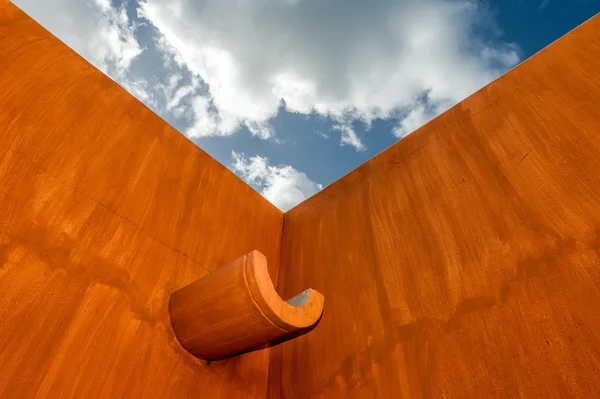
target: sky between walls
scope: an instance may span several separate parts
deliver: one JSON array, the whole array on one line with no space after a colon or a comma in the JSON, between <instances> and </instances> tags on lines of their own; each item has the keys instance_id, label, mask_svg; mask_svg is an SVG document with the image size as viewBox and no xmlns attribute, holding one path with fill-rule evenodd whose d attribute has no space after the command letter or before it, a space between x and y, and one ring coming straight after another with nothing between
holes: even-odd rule
<instances>
[{"instance_id":1,"label":"sky between walls","mask_svg":"<svg viewBox=\"0 0 600 399\"><path fill-rule=\"evenodd\" d=\"M530 56L600 11L600 1L586 0L194 0L13 0L14 3L201 147L285 211L331 183Z\"/></svg>"}]
</instances>

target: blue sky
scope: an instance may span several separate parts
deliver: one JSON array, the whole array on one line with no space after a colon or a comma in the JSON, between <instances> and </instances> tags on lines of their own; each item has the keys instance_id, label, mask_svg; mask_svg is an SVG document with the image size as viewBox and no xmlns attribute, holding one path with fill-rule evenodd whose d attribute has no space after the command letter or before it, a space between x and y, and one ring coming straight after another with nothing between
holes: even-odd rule
<instances>
[{"instance_id":1,"label":"blue sky","mask_svg":"<svg viewBox=\"0 0 600 399\"><path fill-rule=\"evenodd\" d=\"M331 183L600 11L599 0L514 0L492 1L460 0L170 0L14 0L15 4L155 111L194 142L241 177L284 211Z\"/></svg>"}]
</instances>

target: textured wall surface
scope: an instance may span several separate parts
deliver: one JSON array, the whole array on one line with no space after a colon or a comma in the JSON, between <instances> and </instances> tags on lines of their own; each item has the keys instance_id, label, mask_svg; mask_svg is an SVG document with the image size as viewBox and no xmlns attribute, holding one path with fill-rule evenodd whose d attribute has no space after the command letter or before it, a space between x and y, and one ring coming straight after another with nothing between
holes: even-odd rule
<instances>
[{"instance_id":1,"label":"textured wall surface","mask_svg":"<svg viewBox=\"0 0 600 399\"><path fill-rule=\"evenodd\" d=\"M113 82L7 1L0 2L0 398L58 397L107 398L264 397L267 387L268 351L256 352L208 366L182 350L174 340L167 313L168 294L256 248L267 256L273 277L277 273L282 213Z\"/></svg>"},{"instance_id":2,"label":"textured wall surface","mask_svg":"<svg viewBox=\"0 0 600 399\"><path fill-rule=\"evenodd\" d=\"M264 397L266 390L271 398L354 397L600 397L600 131L600 17L590 21L331 186L286 214L279 267L282 214L263 198L12 5L0 2L0 397L161 397ZM169 294L255 248L267 256L272 277L279 271L279 291L285 298L311 286L326 295L325 313L319 326L310 333L270 349L251 353L208 366L187 353L174 341L166 309Z\"/></svg>"},{"instance_id":3,"label":"textured wall surface","mask_svg":"<svg viewBox=\"0 0 600 399\"><path fill-rule=\"evenodd\" d=\"M600 142L600 17L596 17L521 65L285 215L278 289L285 297L309 285L325 294L325 312L318 328L306 335L271 349L270 398L346 397L417 398L600 397Z\"/></svg>"}]
</instances>

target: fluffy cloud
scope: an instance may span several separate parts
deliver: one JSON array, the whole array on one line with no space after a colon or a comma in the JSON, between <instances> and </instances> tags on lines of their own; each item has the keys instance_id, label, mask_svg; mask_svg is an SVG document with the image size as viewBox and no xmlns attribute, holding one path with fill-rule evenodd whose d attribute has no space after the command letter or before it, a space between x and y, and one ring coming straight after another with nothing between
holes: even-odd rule
<instances>
[{"instance_id":1,"label":"fluffy cloud","mask_svg":"<svg viewBox=\"0 0 600 399\"><path fill-rule=\"evenodd\" d=\"M124 7L113 7L110 0L13 0L14 3L35 19L43 23L46 28L98 68L124 85L127 89L144 101L148 102L151 96L145 88L146 83L138 79L124 80L132 61L143 52L135 36L135 26L128 17Z\"/></svg>"},{"instance_id":2,"label":"fluffy cloud","mask_svg":"<svg viewBox=\"0 0 600 399\"><path fill-rule=\"evenodd\" d=\"M475 0L379 0L369 2L338 0L317 1L313 0L205 0L198 2L187 0L139 0L134 2L103 0L14 0L17 4L82 55L150 106L155 105L160 96L161 110L188 121L184 129L189 137L232 135L243 127L264 140L277 136L269 122L283 107L290 112L305 114L313 113L330 118L340 135L340 143L362 151L365 147L352 122L361 121L368 127L375 118L392 118L399 122L393 133L402 137L490 81L519 61L517 47L500 41L501 34L483 2ZM182 71L194 78L170 80L176 75L170 72L148 84L148 77L128 73L132 62L144 51L135 34L140 21L154 27L154 49L163 57L165 70ZM139 14L137 22L130 21L125 5Z\"/></svg>"},{"instance_id":3,"label":"fluffy cloud","mask_svg":"<svg viewBox=\"0 0 600 399\"><path fill-rule=\"evenodd\" d=\"M232 170L242 178L260 191L262 195L283 211L287 211L300 202L322 189L321 185L314 182L307 177L307 175L299 171L288 165L271 165L267 158L258 156L248 158L242 153L238 153L232 150L232 156L233 162L231 166Z\"/></svg>"},{"instance_id":4,"label":"fluffy cloud","mask_svg":"<svg viewBox=\"0 0 600 399\"><path fill-rule=\"evenodd\" d=\"M519 52L515 45L502 42L501 34L483 0L374 0L369 2L354 0L97 0L14 0L14 2L75 50L190 137L231 136L244 127L257 137L283 142L269 122L282 111L328 119L328 131L318 133L326 137L337 135L340 144L363 152L366 148L357 126L369 126L377 118L388 119L396 124L391 133L402 138L519 62ZM282 209L287 209L322 188L304 174L289 166L273 166L263 157L246 158L243 154L233 153L232 169Z\"/></svg>"},{"instance_id":5,"label":"fluffy cloud","mask_svg":"<svg viewBox=\"0 0 600 399\"><path fill-rule=\"evenodd\" d=\"M421 99L416 101L412 106L406 109L404 113L399 119L399 121L396 126L392 129L392 133L397 137L400 138L404 137L420 127L448 108L453 105L453 101L449 99L435 100L429 100L427 93Z\"/></svg>"},{"instance_id":6,"label":"fluffy cloud","mask_svg":"<svg viewBox=\"0 0 600 399\"><path fill-rule=\"evenodd\" d=\"M269 138L276 134L268 123L283 106L290 112L306 114L315 113L333 119L341 136L341 143L362 151L365 147L351 125L358 120L369 125L375 118L396 118L400 121L394 133L401 137L487 83L520 60L515 45L503 43L490 15L481 2L469 0L381 0L366 2L339 0L320 1L308 0L206 0L199 2L184 0L140 0L138 14L158 29L160 42L179 62L203 80L208 90L192 100L193 122L188 134L192 136L231 135L244 125L258 137ZM420 103L425 93L427 104Z\"/></svg>"},{"instance_id":7,"label":"fluffy cloud","mask_svg":"<svg viewBox=\"0 0 600 399\"><path fill-rule=\"evenodd\" d=\"M340 145L348 145L354 147L358 151L364 151L366 148L350 124L339 124L333 126L333 130L338 130L341 134Z\"/></svg>"}]
</instances>

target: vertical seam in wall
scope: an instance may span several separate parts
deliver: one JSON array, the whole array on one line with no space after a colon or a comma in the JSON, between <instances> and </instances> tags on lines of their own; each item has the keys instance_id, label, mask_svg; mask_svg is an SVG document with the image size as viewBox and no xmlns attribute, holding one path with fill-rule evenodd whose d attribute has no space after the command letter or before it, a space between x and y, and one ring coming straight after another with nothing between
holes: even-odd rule
<instances>
[{"instance_id":1,"label":"vertical seam in wall","mask_svg":"<svg viewBox=\"0 0 600 399\"><path fill-rule=\"evenodd\" d=\"M279 247L277 253L278 258L277 263L277 275L276 280L274 283L276 292L281 296L279 292L279 284L281 273L281 263L282 255L281 257L283 241L285 224L285 222L287 213L284 212L282 216L281 225L281 231L279 243ZM264 395L265 399L269 398L270 393L271 377L271 369L273 352L271 347L269 350L269 358L267 370L267 378L266 391Z\"/></svg>"},{"instance_id":2,"label":"vertical seam in wall","mask_svg":"<svg viewBox=\"0 0 600 399\"><path fill-rule=\"evenodd\" d=\"M278 258L277 263L278 267L277 268L277 275L275 283L274 283L276 291L279 289L279 284L281 268L281 261L282 257L281 255L283 242L284 232L285 225L286 213L283 213L281 223L281 231L279 243L279 247L277 253Z\"/></svg>"}]
</instances>

